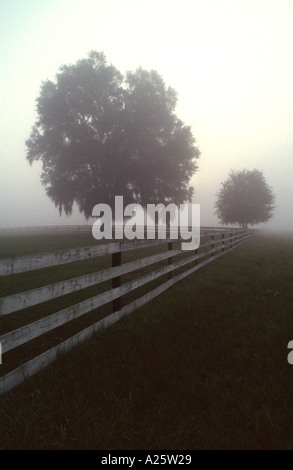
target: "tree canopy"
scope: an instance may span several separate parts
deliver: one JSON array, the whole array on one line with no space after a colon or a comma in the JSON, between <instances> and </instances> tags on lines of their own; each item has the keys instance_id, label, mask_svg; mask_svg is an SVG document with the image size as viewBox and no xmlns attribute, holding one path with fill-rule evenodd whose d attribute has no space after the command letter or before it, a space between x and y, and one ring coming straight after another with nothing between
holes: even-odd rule
<instances>
[{"instance_id":1,"label":"tree canopy","mask_svg":"<svg viewBox=\"0 0 293 470\"><path fill-rule=\"evenodd\" d=\"M238 171L231 171L227 180L223 183L221 188L217 195L217 199L215 205L216 209L216 213L223 224L238 224L245 228L249 224L254 225L268 221L273 215L275 197L271 189L267 184L261 171L255 169L251 171L246 170Z\"/></svg>"},{"instance_id":2,"label":"tree canopy","mask_svg":"<svg viewBox=\"0 0 293 470\"><path fill-rule=\"evenodd\" d=\"M26 143L27 149L27 158L30 164L39 159L42 163L41 180L47 194L59 209L60 214L64 211L67 215L71 214L75 202L87 219L91 216L93 207L98 203L113 205L116 195L123 196L126 204L134 202L145 206L149 203L174 203L178 204L191 199L193 188L189 186L190 179L197 169L197 160L200 154L190 127L184 124L175 114L177 95L174 89L166 86L161 76L155 71L149 71L139 68L134 72L129 72L124 76L112 65L108 63L103 53L92 51L87 57L72 65L61 66L54 82L47 80L42 83L39 97L37 99L37 120Z\"/></svg>"}]
</instances>

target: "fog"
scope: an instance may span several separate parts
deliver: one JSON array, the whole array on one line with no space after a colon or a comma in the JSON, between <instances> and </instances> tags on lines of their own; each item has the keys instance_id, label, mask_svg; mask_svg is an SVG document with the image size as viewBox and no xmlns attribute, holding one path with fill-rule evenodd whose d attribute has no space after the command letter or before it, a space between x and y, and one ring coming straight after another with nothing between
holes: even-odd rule
<instances>
[{"instance_id":1,"label":"fog","mask_svg":"<svg viewBox=\"0 0 293 470\"><path fill-rule=\"evenodd\" d=\"M219 225L214 208L216 194L231 170L260 169L276 195L275 216L264 226L269 230L293 230L293 190L291 181L293 173L293 139L292 135L293 113L293 0L160 0L106 0L1 0L0 5L1 70L0 189L0 227L87 223L76 209L71 217L60 216L40 182L40 164L30 166L26 159L25 142L36 119L35 101L39 94L41 82L47 79L53 80L60 66L85 58L90 50L104 51L106 58L123 73L141 66L148 70L155 69L178 94L177 114L187 125L191 125L201 153L198 163L199 169L190 182L195 187L194 202L201 204L201 225Z\"/></svg>"}]
</instances>

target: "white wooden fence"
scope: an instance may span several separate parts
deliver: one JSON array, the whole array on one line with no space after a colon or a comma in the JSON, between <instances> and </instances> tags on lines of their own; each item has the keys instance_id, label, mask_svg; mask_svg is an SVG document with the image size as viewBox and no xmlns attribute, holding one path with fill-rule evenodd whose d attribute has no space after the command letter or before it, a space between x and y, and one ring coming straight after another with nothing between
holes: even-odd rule
<instances>
[{"instance_id":1,"label":"white wooden fence","mask_svg":"<svg viewBox=\"0 0 293 470\"><path fill-rule=\"evenodd\" d=\"M96 332L111 325L156 297L178 282L247 240L255 233L251 230L210 228L202 231L200 247L191 253L182 251L177 240L152 240L116 241L84 247L56 251L56 252L5 258L0 258L0 276L9 276L34 270L42 270L49 267L60 266L60 270L64 264L96 258L107 255L112 256L112 267L89 274L0 298L0 327L2 317L16 312L22 316L22 310L75 292L111 279L112 288L76 304L0 335L0 348L5 359L5 353L21 346L106 304L112 303L112 313L94 323L58 344L0 377L0 394L6 393L57 359L58 355L68 351L78 344L89 338ZM121 297L165 275L168 279L122 307ZM161 244L161 252L123 263L121 254L141 248L149 250ZM163 261L167 264L132 280L122 284L122 276ZM36 275L41 276L42 271L36 271Z\"/></svg>"}]
</instances>

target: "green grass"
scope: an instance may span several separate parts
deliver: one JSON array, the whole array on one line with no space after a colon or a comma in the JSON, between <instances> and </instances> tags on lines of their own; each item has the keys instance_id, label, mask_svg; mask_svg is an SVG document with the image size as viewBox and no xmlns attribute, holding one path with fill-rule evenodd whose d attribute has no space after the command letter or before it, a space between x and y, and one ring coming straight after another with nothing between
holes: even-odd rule
<instances>
[{"instance_id":1,"label":"green grass","mask_svg":"<svg viewBox=\"0 0 293 470\"><path fill-rule=\"evenodd\" d=\"M0 449L169 449L293 449L293 397L292 393L293 369L287 362L287 344L293 337L292 308L293 236L258 235L186 279L159 297L110 328L101 332L90 341L78 347L0 399Z\"/></svg>"},{"instance_id":2,"label":"green grass","mask_svg":"<svg viewBox=\"0 0 293 470\"><path fill-rule=\"evenodd\" d=\"M0 234L0 257L24 255L35 253L54 251L59 249L74 248L80 246L88 246L98 243L93 237L91 232L71 233L62 232L53 234L39 233L32 234L28 232L26 233L22 233Z\"/></svg>"}]
</instances>

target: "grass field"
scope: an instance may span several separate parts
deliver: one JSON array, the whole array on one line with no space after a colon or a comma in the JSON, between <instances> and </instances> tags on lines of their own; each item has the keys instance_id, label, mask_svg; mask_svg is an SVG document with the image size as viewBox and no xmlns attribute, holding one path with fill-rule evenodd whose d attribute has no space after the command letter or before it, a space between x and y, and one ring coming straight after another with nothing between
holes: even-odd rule
<instances>
[{"instance_id":1,"label":"grass field","mask_svg":"<svg viewBox=\"0 0 293 470\"><path fill-rule=\"evenodd\" d=\"M87 343L78 347L38 374L0 399L0 449L144 449L151 450L168 449L293 449L293 367L287 363L287 343L293 339L293 295L292 290L293 268L293 236L269 235L258 235L186 279L159 297L110 328L100 333ZM0 247L8 255L38 250L37 242L17 242L11 238L9 252L5 240ZM46 251L64 247L59 245L54 248L48 243ZM6 295L7 285L0 295Z\"/></svg>"}]
</instances>

